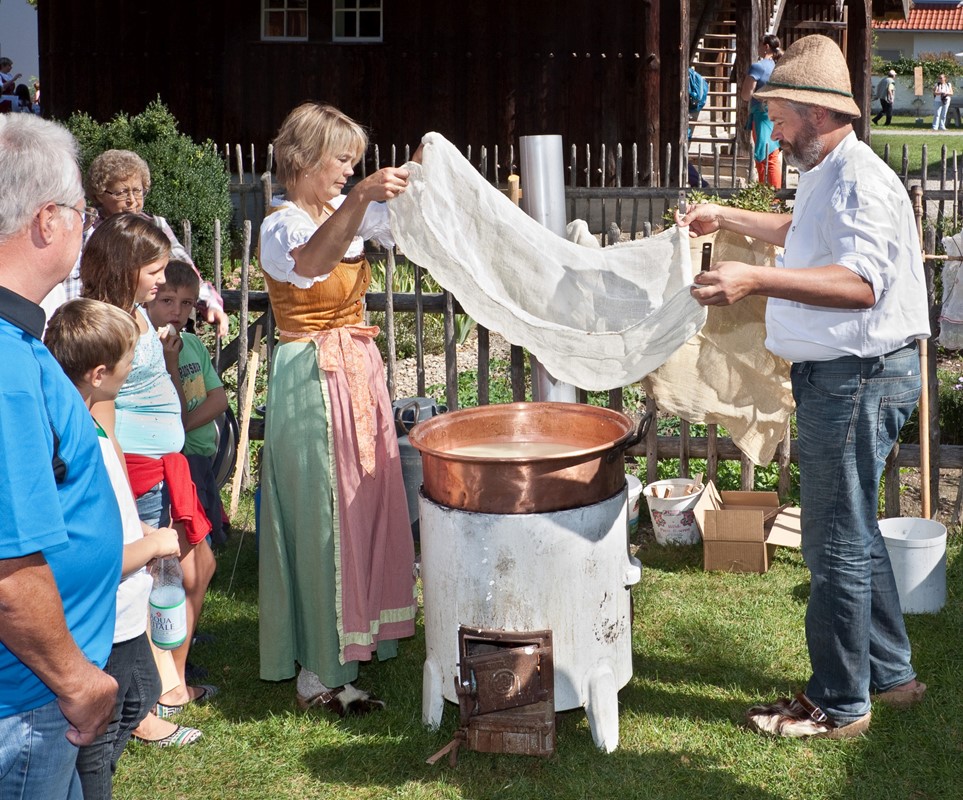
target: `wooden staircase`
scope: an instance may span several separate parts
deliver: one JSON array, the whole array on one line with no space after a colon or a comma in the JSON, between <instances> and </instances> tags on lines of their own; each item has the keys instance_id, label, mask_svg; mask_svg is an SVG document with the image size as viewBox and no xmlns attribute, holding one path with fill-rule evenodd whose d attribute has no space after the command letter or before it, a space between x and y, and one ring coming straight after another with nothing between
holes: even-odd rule
<instances>
[{"instance_id":1,"label":"wooden staircase","mask_svg":"<svg viewBox=\"0 0 963 800\"><path fill-rule=\"evenodd\" d=\"M733 1L728 0L719 4L716 14L694 49L691 64L709 83L708 100L693 127L693 134L689 143L689 159L714 186L734 185L734 178L747 175L749 166L747 159L738 157L737 138L737 116L741 78L733 74L736 55L736 26ZM718 175L715 167L715 161L719 162Z\"/></svg>"}]
</instances>

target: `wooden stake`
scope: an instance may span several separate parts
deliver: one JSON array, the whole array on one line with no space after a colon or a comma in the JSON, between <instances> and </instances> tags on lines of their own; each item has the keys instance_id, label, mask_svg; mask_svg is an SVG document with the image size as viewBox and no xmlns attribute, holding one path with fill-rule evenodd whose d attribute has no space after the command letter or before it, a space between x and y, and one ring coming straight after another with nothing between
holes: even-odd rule
<instances>
[{"instance_id":1,"label":"wooden stake","mask_svg":"<svg viewBox=\"0 0 963 800\"><path fill-rule=\"evenodd\" d=\"M928 340L924 338L919 340L920 373L922 385L918 416L919 418L920 457L921 463L920 484L921 508L922 518L931 519L930 472L930 448L929 443L930 431L929 408L929 389Z\"/></svg>"},{"instance_id":2,"label":"wooden stake","mask_svg":"<svg viewBox=\"0 0 963 800\"><path fill-rule=\"evenodd\" d=\"M921 375L921 394L918 406L920 458L920 486L921 514L923 518L929 519L931 515L930 488L929 395L928 338L920 338L919 343L920 371ZM922 188L914 185L911 192L920 246L925 259L926 252L923 243L923 217Z\"/></svg>"},{"instance_id":3,"label":"wooden stake","mask_svg":"<svg viewBox=\"0 0 963 800\"><path fill-rule=\"evenodd\" d=\"M508 197L516 206L519 205L521 193L520 193L519 176L514 174L508 176Z\"/></svg>"},{"instance_id":4,"label":"wooden stake","mask_svg":"<svg viewBox=\"0 0 963 800\"><path fill-rule=\"evenodd\" d=\"M255 392L255 386L261 343L262 328L259 322L255 329L255 342L247 368L247 379L240 422L239 441L237 446L238 452L238 458L233 477L229 515L232 519L237 513L239 498L244 472L244 466L248 457L249 427ZM242 329L241 335L245 334Z\"/></svg>"}]
</instances>

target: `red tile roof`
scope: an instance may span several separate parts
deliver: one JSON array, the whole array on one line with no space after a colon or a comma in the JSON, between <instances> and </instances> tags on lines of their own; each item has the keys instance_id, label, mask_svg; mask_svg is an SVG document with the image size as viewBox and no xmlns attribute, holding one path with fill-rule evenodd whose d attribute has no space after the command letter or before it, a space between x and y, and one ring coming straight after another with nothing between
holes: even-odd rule
<instances>
[{"instance_id":1,"label":"red tile roof","mask_svg":"<svg viewBox=\"0 0 963 800\"><path fill-rule=\"evenodd\" d=\"M924 4L920 4L911 8L907 19L874 20L872 24L874 29L892 31L958 31L963 32L963 4L948 8L944 5L939 6Z\"/></svg>"}]
</instances>

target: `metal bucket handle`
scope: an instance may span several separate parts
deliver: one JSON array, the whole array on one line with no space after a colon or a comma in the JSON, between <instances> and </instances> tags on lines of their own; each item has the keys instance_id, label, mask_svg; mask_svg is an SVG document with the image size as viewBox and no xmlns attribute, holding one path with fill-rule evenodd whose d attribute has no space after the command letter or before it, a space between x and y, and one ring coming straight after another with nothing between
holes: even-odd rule
<instances>
[{"instance_id":1,"label":"metal bucket handle","mask_svg":"<svg viewBox=\"0 0 963 800\"><path fill-rule=\"evenodd\" d=\"M407 435L410 431L420 420L420 404L416 398L403 406L399 407L395 410L395 419L396 427L401 434ZM410 425L403 420L404 415L409 409L414 409L414 418Z\"/></svg>"},{"instance_id":2,"label":"metal bucket handle","mask_svg":"<svg viewBox=\"0 0 963 800\"><path fill-rule=\"evenodd\" d=\"M611 463L617 458L622 458L625 451L637 445L646 437L654 415L652 411L647 411L642 417L635 432L629 436L622 442L618 444L607 454L606 459L607 463Z\"/></svg>"},{"instance_id":3,"label":"metal bucket handle","mask_svg":"<svg viewBox=\"0 0 963 800\"><path fill-rule=\"evenodd\" d=\"M422 408L418 398L415 398L406 404L395 409L394 417L397 431L401 435L407 435L421 420L420 416ZM444 413L448 410L446 405L441 404L434 404L437 409L437 414L430 414L433 416ZM410 423L405 422L403 418L406 412L414 408L413 419Z\"/></svg>"}]
</instances>

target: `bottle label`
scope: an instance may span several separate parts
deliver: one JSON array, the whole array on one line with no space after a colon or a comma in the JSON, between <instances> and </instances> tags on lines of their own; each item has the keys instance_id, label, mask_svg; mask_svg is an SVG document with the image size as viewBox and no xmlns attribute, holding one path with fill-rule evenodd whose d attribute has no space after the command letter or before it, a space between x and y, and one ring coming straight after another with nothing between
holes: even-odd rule
<instances>
[{"instance_id":1,"label":"bottle label","mask_svg":"<svg viewBox=\"0 0 963 800\"><path fill-rule=\"evenodd\" d=\"M187 629L186 601L182 591L176 593L171 596L166 596L166 592L154 590L150 597L149 605L151 632L151 639L154 645L162 649L175 649L186 641Z\"/></svg>"}]
</instances>

